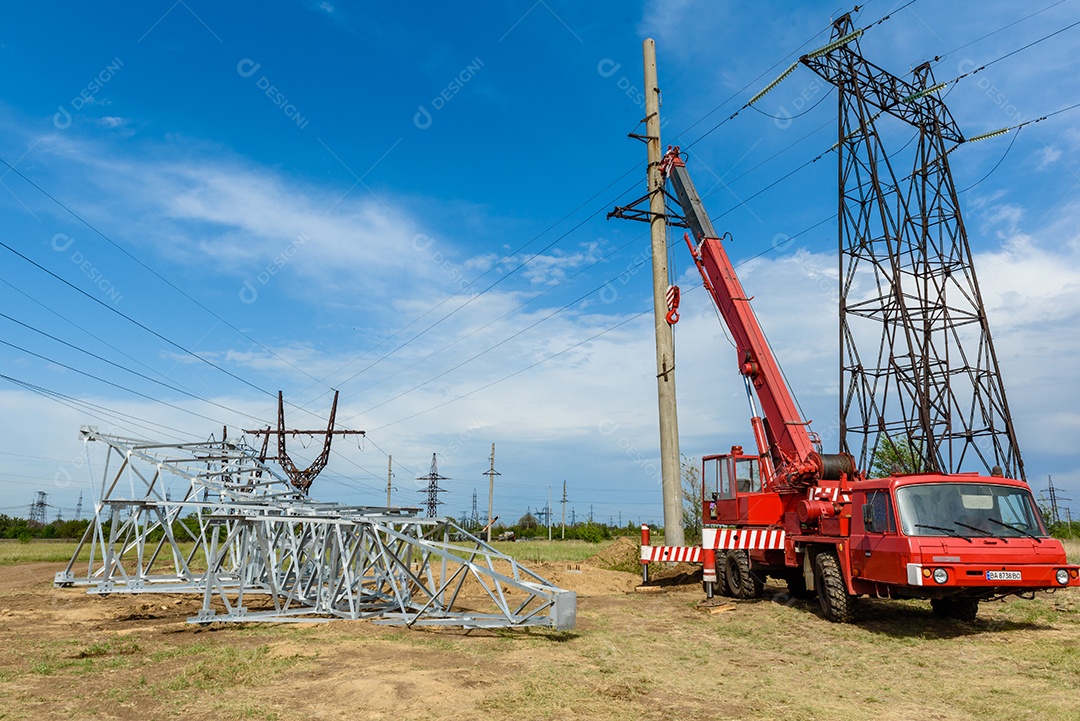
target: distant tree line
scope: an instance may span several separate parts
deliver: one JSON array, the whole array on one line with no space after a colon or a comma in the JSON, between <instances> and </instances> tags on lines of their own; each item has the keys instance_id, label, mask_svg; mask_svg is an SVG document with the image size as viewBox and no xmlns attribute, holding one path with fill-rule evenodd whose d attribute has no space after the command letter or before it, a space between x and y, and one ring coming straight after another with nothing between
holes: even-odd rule
<instances>
[{"instance_id":1,"label":"distant tree line","mask_svg":"<svg viewBox=\"0 0 1080 721\"><path fill-rule=\"evenodd\" d=\"M625 526L619 526L586 520L565 524L565 540L581 540L594 543L623 536L631 536L636 537L640 535L640 526L633 521L628 522ZM548 539L548 528L533 513L527 512L514 524L496 523L492 530L492 538L508 531L513 532L517 539ZM561 540L563 536L562 524L557 522L552 525L551 534L553 540ZM483 528L466 526L466 530L478 535L484 535Z\"/></svg>"},{"instance_id":2,"label":"distant tree line","mask_svg":"<svg viewBox=\"0 0 1080 721\"><path fill-rule=\"evenodd\" d=\"M0 514L0 539L18 539L24 541L39 539L52 539L81 540L91 520L58 520L44 525L24 519ZM595 543L623 536L639 536L640 528L633 520L622 527L585 520L566 525L565 536L567 540L582 540ZM517 538L547 538L547 528L531 513L527 513L512 525L497 523L493 529L493 537L506 531L513 531ZM181 542L198 536L198 516L194 513L173 522L173 535ZM157 528L148 533L148 539L152 542L160 539L164 533L162 528ZM552 529L552 537L557 540L562 538L561 524L555 524ZM110 532L111 521L105 521L102 531L106 538ZM475 534L482 534L482 528L465 528ZM190 533L185 531L185 525Z\"/></svg>"},{"instance_id":3,"label":"distant tree line","mask_svg":"<svg viewBox=\"0 0 1080 721\"><path fill-rule=\"evenodd\" d=\"M0 514L0 538L7 539L16 539L27 541L34 539L80 539L91 521L87 519L79 520L57 520L44 525L21 518Z\"/></svg>"},{"instance_id":4,"label":"distant tree line","mask_svg":"<svg viewBox=\"0 0 1080 721\"><path fill-rule=\"evenodd\" d=\"M0 514L0 539L16 539L27 542L37 539L80 540L90 524L90 519L74 520L57 520L43 525L26 519ZM194 513L173 522L173 535L180 541L186 541L198 536L198 517ZM146 538L152 542L159 540L165 533L159 526L148 533ZM107 521L101 525L104 536L108 537L111 529L111 521ZM190 532L185 531L185 526Z\"/></svg>"}]
</instances>

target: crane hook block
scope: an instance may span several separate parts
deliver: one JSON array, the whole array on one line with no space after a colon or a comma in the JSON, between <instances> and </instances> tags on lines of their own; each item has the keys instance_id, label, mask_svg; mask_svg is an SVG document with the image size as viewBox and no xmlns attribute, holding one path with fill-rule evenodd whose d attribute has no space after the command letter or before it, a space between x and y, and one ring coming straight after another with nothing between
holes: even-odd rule
<instances>
[{"instance_id":1,"label":"crane hook block","mask_svg":"<svg viewBox=\"0 0 1080 721\"><path fill-rule=\"evenodd\" d=\"M668 311L665 318L669 325L675 325L679 320L679 315L678 311L680 300L680 290L678 286L674 285L669 285L666 294Z\"/></svg>"}]
</instances>

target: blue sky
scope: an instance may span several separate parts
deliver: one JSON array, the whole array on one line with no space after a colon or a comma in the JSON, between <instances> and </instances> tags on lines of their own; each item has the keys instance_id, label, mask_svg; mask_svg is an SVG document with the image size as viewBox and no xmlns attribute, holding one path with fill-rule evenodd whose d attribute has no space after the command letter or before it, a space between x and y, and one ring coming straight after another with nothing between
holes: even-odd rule
<instances>
[{"instance_id":1,"label":"blue sky","mask_svg":"<svg viewBox=\"0 0 1080 721\"><path fill-rule=\"evenodd\" d=\"M474 488L484 508L489 444L497 443L496 513L513 520L568 487L568 512L627 522L661 518L647 239L644 225L603 219L608 210L644 194L644 145L626 138L641 118L641 40L656 38L666 141L693 146L688 162L718 228L733 233L732 256L805 412L820 427L836 421L836 231L835 96L807 70L799 69L755 106L709 133L800 54L824 44L839 7L826 3L491 2L480 6L330 2L228 3L163 1L94 6L74 2L7 4L0 11L5 92L0 97L0 157L16 169L0 168L3 242L26 258L0 247L0 369L0 422L0 512L23 513L39 489L69 518L81 491L91 498L76 430L85 422L122 435L184 441L271 422L282 389L290 425L319 426L340 388L339 422L370 432L365 443L342 442L312 495L354 504L384 501L387 453L395 459L395 502L420 502L415 481L437 451L448 490L443 510L456 516L469 509ZM962 147L950 156L1029 477L1038 492L1049 475L1080 512L1077 370L1080 296L1077 112L1072 110L999 138ZM897 11L860 40L865 56L898 75L931 58L938 80L950 79L1080 21L1080 2L890 3L872 0L860 12L860 27ZM673 259L685 296L676 335L682 451L693 457L751 441L733 355L684 253ZM1071 27L952 86L946 101L967 136L1019 124L1080 101L1076 48L1080 29ZM822 159L761 191L824 152ZM296 443L301 461L316 453Z\"/></svg>"}]
</instances>

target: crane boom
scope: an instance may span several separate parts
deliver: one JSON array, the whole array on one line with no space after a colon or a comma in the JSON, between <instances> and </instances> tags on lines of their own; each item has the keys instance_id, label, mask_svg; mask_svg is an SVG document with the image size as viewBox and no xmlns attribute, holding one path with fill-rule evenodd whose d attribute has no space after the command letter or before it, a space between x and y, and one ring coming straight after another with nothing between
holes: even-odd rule
<instances>
[{"instance_id":1,"label":"crane boom","mask_svg":"<svg viewBox=\"0 0 1080 721\"><path fill-rule=\"evenodd\" d=\"M677 561L701 562L706 597L717 593L743 599L762 597L768 577L785 581L792 596L802 599L816 593L823 614L829 621L848 622L855 618L859 597L926 599L936 616L972 621L982 600L1080 585L1080 566L1069 563L1061 543L1050 537L1028 485L997 470L991 474L891 471L877 478L867 478L849 453L822 454L820 439L804 420L722 242L731 234L716 232L677 147L669 147L664 156L650 155L650 179L659 176L672 187L651 185L649 194L625 207L616 207L609 216L653 222L661 219L690 228L685 240L704 283L734 341L737 368L747 389L755 450L732 444L729 451L701 456L701 546L652 545L649 526L642 526L641 557L643 581L649 583L649 563ZM679 291L669 286L667 323L676 324ZM812 60L858 37L850 32L803 60ZM917 92L882 110L902 114L911 110L900 106L919 97ZM788 314L799 314L798 295L789 291ZM922 284L934 270L921 266L912 272ZM663 195L678 201L682 216L662 203ZM936 331L927 323L915 332L928 335ZM666 243L653 251L667 253ZM868 421L884 423L880 414Z\"/></svg>"},{"instance_id":2,"label":"crane boom","mask_svg":"<svg viewBox=\"0 0 1080 721\"><path fill-rule=\"evenodd\" d=\"M739 372L751 383L762 409L762 417L755 416L752 421L759 452L775 469L773 483L778 488L805 486L823 478L837 478L840 473L854 474L854 462L845 454L824 456L817 452L808 422L803 420L750 304L752 298L747 296L717 233L710 220L676 146L669 148L661 164L662 171L671 184L696 243L687 242L705 285L716 304L734 339L738 353Z\"/></svg>"}]
</instances>

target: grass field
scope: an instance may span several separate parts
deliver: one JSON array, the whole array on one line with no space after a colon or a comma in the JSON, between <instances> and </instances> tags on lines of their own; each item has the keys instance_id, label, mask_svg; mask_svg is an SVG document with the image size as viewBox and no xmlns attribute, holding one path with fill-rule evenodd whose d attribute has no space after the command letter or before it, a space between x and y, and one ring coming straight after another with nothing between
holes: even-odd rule
<instances>
[{"instance_id":1,"label":"grass field","mask_svg":"<svg viewBox=\"0 0 1080 721\"><path fill-rule=\"evenodd\" d=\"M45 543L32 541L27 543L22 542L0 543L0 566L23 563L46 562L68 562L77 547L77 542L53 542ZM88 559L88 549L86 554L79 557Z\"/></svg>"},{"instance_id":2,"label":"grass field","mask_svg":"<svg viewBox=\"0 0 1080 721\"><path fill-rule=\"evenodd\" d=\"M552 562L557 561L578 562L583 561L610 545L613 541L604 541L596 544L578 540L563 541L531 540L515 542L493 542L492 545L500 551L524 562ZM18 563L45 562L67 562L78 545L74 542L53 542L47 543L31 542L27 543L0 543L0 566ZM1063 541L1070 563L1080 563L1080 539L1067 539ZM88 549L79 556L84 561L88 559Z\"/></svg>"},{"instance_id":3,"label":"grass field","mask_svg":"<svg viewBox=\"0 0 1080 721\"><path fill-rule=\"evenodd\" d=\"M1080 589L985 604L973 624L936 619L925 602L864 601L859 622L842 626L822 620L815 603L796 601L772 584L763 599L729 603L716 611L700 610L701 588L693 583L652 594L636 594L637 575L594 568L586 559L601 546L542 542L501 543L499 547L527 561L542 556L532 567L559 585L579 591L578 626L572 633L537 630L409 630L361 622L197 627L183 622L201 607L200 597L156 595L89 596L77 588L53 589L50 580L72 549L61 544L0 544L0 647L0 719L109 718L148 721L182 716L198 719L502 719L732 719L818 721L852 719L971 721L978 719L1080 719L1076 690L1080 682Z\"/></svg>"},{"instance_id":4,"label":"grass field","mask_svg":"<svg viewBox=\"0 0 1080 721\"><path fill-rule=\"evenodd\" d=\"M576 540L559 541L555 540L549 541L545 539L511 542L493 542L492 546L504 553L524 562L552 562L556 561L575 562L584 561L612 543L612 541L603 541L599 543L592 543Z\"/></svg>"},{"instance_id":5,"label":"grass field","mask_svg":"<svg viewBox=\"0 0 1080 721\"><path fill-rule=\"evenodd\" d=\"M560 561L583 561L612 543L605 541L597 544L574 540L549 542L545 539L516 542L493 542L492 545L500 551L525 562ZM68 562L77 547L77 542L32 542L26 543L0 543L0 566L23 563L48 562ZM80 556L81 560L86 561L89 557L89 549L84 549ZM190 550L192 543L180 545L185 552Z\"/></svg>"}]
</instances>

